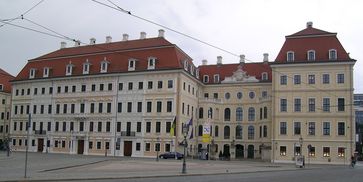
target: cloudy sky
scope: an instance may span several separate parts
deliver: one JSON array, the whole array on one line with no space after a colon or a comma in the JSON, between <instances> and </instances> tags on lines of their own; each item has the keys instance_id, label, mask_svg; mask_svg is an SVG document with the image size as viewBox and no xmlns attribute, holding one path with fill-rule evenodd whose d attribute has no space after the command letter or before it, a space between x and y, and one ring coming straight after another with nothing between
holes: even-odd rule
<instances>
[{"instance_id":1,"label":"cloudy sky","mask_svg":"<svg viewBox=\"0 0 363 182\"><path fill-rule=\"evenodd\" d=\"M263 60L263 53L269 53L269 60L273 62L285 40L285 36L292 34L305 28L307 21L312 21L315 28L338 33L338 38L351 57L357 60L354 68L355 84L355 93L363 93L363 85L361 79L363 75L363 51L361 47L363 40L363 14L361 10L363 6L363 1L353 0L269 0L225 0L221 1L199 0L111 0L117 5L133 14L156 22L214 45L238 55L245 54L247 59L257 63ZM24 19L17 19L11 22L13 24L55 34L33 24L36 23L71 38L78 39L85 43L92 37L96 38L97 43L104 42L107 35L112 36L113 41L121 40L124 33L129 34L129 39L138 39L141 31L145 31L148 37L157 37L159 27L136 18L101 5L89 0L45 0L36 7L24 15ZM28 60L59 49L62 39L34 32L13 26L0 24L0 67L13 75L17 75ZM196 65L200 65L202 59L207 59L209 64L215 64L217 56L223 56L223 63L238 63L239 58L227 53L210 47L166 29L165 35L168 40L177 45L193 58ZM0 20L9 19L20 16L41 0L0 0ZM75 44L71 41L66 41L68 47ZM97 0L111 5L107 0Z\"/></svg>"}]
</instances>

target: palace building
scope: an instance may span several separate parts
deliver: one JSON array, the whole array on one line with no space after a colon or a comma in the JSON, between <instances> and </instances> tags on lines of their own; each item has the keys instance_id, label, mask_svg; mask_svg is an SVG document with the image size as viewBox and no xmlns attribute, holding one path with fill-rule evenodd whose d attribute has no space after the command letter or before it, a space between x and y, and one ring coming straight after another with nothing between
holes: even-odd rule
<instances>
[{"instance_id":1,"label":"palace building","mask_svg":"<svg viewBox=\"0 0 363 182\"><path fill-rule=\"evenodd\" d=\"M288 36L277 57L274 62L269 62L268 54L263 54L263 60L255 63L246 62L243 54L235 64L224 64L222 57L218 55L216 64L209 64L206 60L198 67L193 64L192 58L175 45L165 39L163 30L159 30L158 38L146 38L146 33L141 32L140 39L132 40L124 33L122 41L113 42L111 37L106 37L105 43L97 44L93 37L88 45L82 46L77 41L74 47L67 47L63 41L60 49L29 61L12 82L11 143L16 150L25 150L25 144L29 142L30 150L36 152L143 157L156 157L158 152L183 151L183 124L190 125L188 138L188 155L199 156L208 152L210 158L218 158L221 152L232 159L240 159L247 158L268 160L274 162L293 162L296 156L302 155L309 158L310 163L342 163L348 160L355 149L354 142L355 135L353 101L353 68L355 60L351 59L338 40L336 34L313 28L310 22L304 30ZM29 141L27 141L26 126L30 115ZM208 131L207 139L204 131Z\"/></svg>"},{"instance_id":2,"label":"palace building","mask_svg":"<svg viewBox=\"0 0 363 182\"><path fill-rule=\"evenodd\" d=\"M0 149L4 148L9 138L9 129L10 121L11 101L11 85L10 80L14 79L14 77L8 73L1 69L0 70L0 98L1 102L0 107Z\"/></svg>"}]
</instances>

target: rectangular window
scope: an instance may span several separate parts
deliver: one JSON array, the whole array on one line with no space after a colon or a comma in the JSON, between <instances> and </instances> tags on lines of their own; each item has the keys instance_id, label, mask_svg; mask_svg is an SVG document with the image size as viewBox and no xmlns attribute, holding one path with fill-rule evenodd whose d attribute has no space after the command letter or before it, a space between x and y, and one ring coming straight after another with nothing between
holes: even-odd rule
<instances>
[{"instance_id":1,"label":"rectangular window","mask_svg":"<svg viewBox=\"0 0 363 182\"><path fill-rule=\"evenodd\" d=\"M280 85L287 85L287 76L285 75L281 75L280 78Z\"/></svg>"},{"instance_id":2,"label":"rectangular window","mask_svg":"<svg viewBox=\"0 0 363 182\"><path fill-rule=\"evenodd\" d=\"M337 74L337 83L339 84L343 84L344 82L344 74Z\"/></svg>"},{"instance_id":3,"label":"rectangular window","mask_svg":"<svg viewBox=\"0 0 363 182\"><path fill-rule=\"evenodd\" d=\"M141 90L143 89L143 82L139 82L138 85L138 89Z\"/></svg>"},{"instance_id":4,"label":"rectangular window","mask_svg":"<svg viewBox=\"0 0 363 182\"><path fill-rule=\"evenodd\" d=\"M323 98L323 111L326 112L330 112L330 98Z\"/></svg>"},{"instance_id":5,"label":"rectangular window","mask_svg":"<svg viewBox=\"0 0 363 182\"><path fill-rule=\"evenodd\" d=\"M146 122L146 133L150 133L151 131L151 122Z\"/></svg>"},{"instance_id":6,"label":"rectangular window","mask_svg":"<svg viewBox=\"0 0 363 182\"><path fill-rule=\"evenodd\" d=\"M345 147L338 147L338 157L345 157Z\"/></svg>"},{"instance_id":7,"label":"rectangular window","mask_svg":"<svg viewBox=\"0 0 363 182\"><path fill-rule=\"evenodd\" d=\"M36 114L37 112L37 105L33 105L33 114Z\"/></svg>"},{"instance_id":8,"label":"rectangular window","mask_svg":"<svg viewBox=\"0 0 363 182\"><path fill-rule=\"evenodd\" d=\"M65 132L67 127L67 122L63 122L62 131Z\"/></svg>"},{"instance_id":9,"label":"rectangular window","mask_svg":"<svg viewBox=\"0 0 363 182\"><path fill-rule=\"evenodd\" d=\"M82 103L80 105L80 113L84 113L85 111L85 105L86 104Z\"/></svg>"},{"instance_id":10,"label":"rectangular window","mask_svg":"<svg viewBox=\"0 0 363 182\"><path fill-rule=\"evenodd\" d=\"M153 102L149 101L147 103L147 111L149 114L152 110L152 103Z\"/></svg>"},{"instance_id":11,"label":"rectangular window","mask_svg":"<svg viewBox=\"0 0 363 182\"><path fill-rule=\"evenodd\" d=\"M286 146L280 146L280 156L286 156L286 152L287 150Z\"/></svg>"},{"instance_id":12,"label":"rectangular window","mask_svg":"<svg viewBox=\"0 0 363 182\"><path fill-rule=\"evenodd\" d=\"M153 87L153 82L152 81L148 81L148 89L152 89Z\"/></svg>"},{"instance_id":13,"label":"rectangular window","mask_svg":"<svg viewBox=\"0 0 363 182\"><path fill-rule=\"evenodd\" d=\"M75 113L75 104L71 104L71 112L72 114Z\"/></svg>"},{"instance_id":14,"label":"rectangular window","mask_svg":"<svg viewBox=\"0 0 363 182\"><path fill-rule=\"evenodd\" d=\"M136 151L140 151L141 149L141 143L136 143Z\"/></svg>"},{"instance_id":15,"label":"rectangular window","mask_svg":"<svg viewBox=\"0 0 363 182\"><path fill-rule=\"evenodd\" d=\"M330 135L330 122L323 122L323 135L327 136Z\"/></svg>"},{"instance_id":16,"label":"rectangular window","mask_svg":"<svg viewBox=\"0 0 363 182\"><path fill-rule=\"evenodd\" d=\"M64 104L63 107L63 114L66 114L67 112L67 104Z\"/></svg>"},{"instance_id":17,"label":"rectangular window","mask_svg":"<svg viewBox=\"0 0 363 182\"><path fill-rule=\"evenodd\" d=\"M86 85L82 85L81 90L82 92L86 92Z\"/></svg>"},{"instance_id":18,"label":"rectangular window","mask_svg":"<svg viewBox=\"0 0 363 182\"><path fill-rule=\"evenodd\" d=\"M44 114L44 105L41 105L40 112L40 114Z\"/></svg>"},{"instance_id":19,"label":"rectangular window","mask_svg":"<svg viewBox=\"0 0 363 182\"><path fill-rule=\"evenodd\" d=\"M72 93L75 93L76 91L76 86L74 84L72 87Z\"/></svg>"},{"instance_id":20,"label":"rectangular window","mask_svg":"<svg viewBox=\"0 0 363 182\"><path fill-rule=\"evenodd\" d=\"M47 125L47 131L51 131L51 122L48 122Z\"/></svg>"},{"instance_id":21,"label":"rectangular window","mask_svg":"<svg viewBox=\"0 0 363 182\"><path fill-rule=\"evenodd\" d=\"M93 142L91 141L89 141L89 149L93 149Z\"/></svg>"},{"instance_id":22,"label":"rectangular window","mask_svg":"<svg viewBox=\"0 0 363 182\"><path fill-rule=\"evenodd\" d=\"M110 128L111 122L106 122L106 132L110 132Z\"/></svg>"},{"instance_id":23,"label":"rectangular window","mask_svg":"<svg viewBox=\"0 0 363 182\"><path fill-rule=\"evenodd\" d=\"M170 133L171 127L171 122L166 122L166 133Z\"/></svg>"},{"instance_id":24,"label":"rectangular window","mask_svg":"<svg viewBox=\"0 0 363 182\"><path fill-rule=\"evenodd\" d=\"M104 90L104 84L100 84L99 88L101 92L102 91Z\"/></svg>"},{"instance_id":25,"label":"rectangular window","mask_svg":"<svg viewBox=\"0 0 363 182\"><path fill-rule=\"evenodd\" d=\"M112 109L112 106L111 108L112 104L111 103L107 103L107 113L111 113Z\"/></svg>"},{"instance_id":26,"label":"rectangular window","mask_svg":"<svg viewBox=\"0 0 363 182\"><path fill-rule=\"evenodd\" d=\"M142 112L142 102L138 102L137 105L137 112L140 112L138 113Z\"/></svg>"},{"instance_id":27,"label":"rectangular window","mask_svg":"<svg viewBox=\"0 0 363 182\"><path fill-rule=\"evenodd\" d=\"M108 87L108 91L112 91L112 87L113 87L111 82L110 84L109 82Z\"/></svg>"},{"instance_id":28,"label":"rectangular window","mask_svg":"<svg viewBox=\"0 0 363 182\"><path fill-rule=\"evenodd\" d=\"M344 136L345 134L345 123L343 122L338 122L338 135L340 136Z\"/></svg>"},{"instance_id":29,"label":"rectangular window","mask_svg":"<svg viewBox=\"0 0 363 182\"><path fill-rule=\"evenodd\" d=\"M128 85L128 90L133 90L133 82L129 82Z\"/></svg>"},{"instance_id":30,"label":"rectangular window","mask_svg":"<svg viewBox=\"0 0 363 182\"><path fill-rule=\"evenodd\" d=\"M280 99L280 112L287 112L287 99Z\"/></svg>"},{"instance_id":31,"label":"rectangular window","mask_svg":"<svg viewBox=\"0 0 363 182\"><path fill-rule=\"evenodd\" d=\"M280 122L280 135L286 135L287 133L287 123L285 122Z\"/></svg>"},{"instance_id":32,"label":"rectangular window","mask_svg":"<svg viewBox=\"0 0 363 182\"><path fill-rule=\"evenodd\" d=\"M94 113L95 105L94 103L91 103L90 108L90 113Z\"/></svg>"},{"instance_id":33,"label":"rectangular window","mask_svg":"<svg viewBox=\"0 0 363 182\"><path fill-rule=\"evenodd\" d=\"M162 81L158 81L158 89L162 89L163 82Z\"/></svg>"},{"instance_id":34,"label":"rectangular window","mask_svg":"<svg viewBox=\"0 0 363 182\"><path fill-rule=\"evenodd\" d=\"M345 111L345 99L343 98L338 98L338 111Z\"/></svg>"},{"instance_id":35,"label":"rectangular window","mask_svg":"<svg viewBox=\"0 0 363 182\"><path fill-rule=\"evenodd\" d=\"M315 84L315 75L308 75L308 83L311 84Z\"/></svg>"},{"instance_id":36,"label":"rectangular window","mask_svg":"<svg viewBox=\"0 0 363 182\"><path fill-rule=\"evenodd\" d=\"M315 112L315 98L309 98L308 101L309 106L308 109L309 112Z\"/></svg>"},{"instance_id":37,"label":"rectangular window","mask_svg":"<svg viewBox=\"0 0 363 182\"><path fill-rule=\"evenodd\" d=\"M308 135L315 135L315 122L309 122L308 125Z\"/></svg>"},{"instance_id":38,"label":"rectangular window","mask_svg":"<svg viewBox=\"0 0 363 182\"><path fill-rule=\"evenodd\" d=\"M162 102L161 101L157 101L157 112L161 112L162 110Z\"/></svg>"},{"instance_id":39,"label":"rectangular window","mask_svg":"<svg viewBox=\"0 0 363 182\"><path fill-rule=\"evenodd\" d=\"M94 92L96 91L96 86L97 85L93 84L91 86L91 91Z\"/></svg>"},{"instance_id":40,"label":"rectangular window","mask_svg":"<svg viewBox=\"0 0 363 182\"><path fill-rule=\"evenodd\" d=\"M98 122L97 129L98 132L102 132L102 122Z\"/></svg>"},{"instance_id":41,"label":"rectangular window","mask_svg":"<svg viewBox=\"0 0 363 182\"><path fill-rule=\"evenodd\" d=\"M79 131L82 132L84 131L84 122L80 122L79 125Z\"/></svg>"},{"instance_id":42,"label":"rectangular window","mask_svg":"<svg viewBox=\"0 0 363 182\"><path fill-rule=\"evenodd\" d=\"M322 80L323 84L329 84L330 82L330 75L328 74L323 74L322 76Z\"/></svg>"},{"instance_id":43,"label":"rectangular window","mask_svg":"<svg viewBox=\"0 0 363 182\"><path fill-rule=\"evenodd\" d=\"M315 147L311 147L309 150L308 155L312 157L315 157Z\"/></svg>"},{"instance_id":44,"label":"rectangular window","mask_svg":"<svg viewBox=\"0 0 363 182\"><path fill-rule=\"evenodd\" d=\"M155 143L155 151L160 151L160 143Z\"/></svg>"},{"instance_id":45,"label":"rectangular window","mask_svg":"<svg viewBox=\"0 0 363 182\"><path fill-rule=\"evenodd\" d=\"M64 91L66 93L68 93L68 86L65 86Z\"/></svg>"},{"instance_id":46,"label":"rectangular window","mask_svg":"<svg viewBox=\"0 0 363 182\"><path fill-rule=\"evenodd\" d=\"M94 122L90 122L89 125L89 131L92 132L94 131Z\"/></svg>"},{"instance_id":47,"label":"rectangular window","mask_svg":"<svg viewBox=\"0 0 363 182\"><path fill-rule=\"evenodd\" d=\"M118 88L119 91L122 91L123 89L123 83L119 83Z\"/></svg>"},{"instance_id":48,"label":"rectangular window","mask_svg":"<svg viewBox=\"0 0 363 182\"><path fill-rule=\"evenodd\" d=\"M132 112L132 102L128 102L127 105L127 112L130 113Z\"/></svg>"},{"instance_id":49,"label":"rectangular window","mask_svg":"<svg viewBox=\"0 0 363 182\"><path fill-rule=\"evenodd\" d=\"M301 84L301 75L294 75L294 84L296 85Z\"/></svg>"},{"instance_id":50,"label":"rectangular window","mask_svg":"<svg viewBox=\"0 0 363 182\"><path fill-rule=\"evenodd\" d=\"M38 88L34 88L34 95L37 95L38 91Z\"/></svg>"},{"instance_id":51,"label":"rectangular window","mask_svg":"<svg viewBox=\"0 0 363 182\"><path fill-rule=\"evenodd\" d=\"M145 151L150 151L150 143L145 143Z\"/></svg>"},{"instance_id":52,"label":"rectangular window","mask_svg":"<svg viewBox=\"0 0 363 182\"><path fill-rule=\"evenodd\" d=\"M135 131L140 132L141 132L142 123L141 122L137 122L137 130Z\"/></svg>"},{"instance_id":53,"label":"rectangular window","mask_svg":"<svg viewBox=\"0 0 363 182\"><path fill-rule=\"evenodd\" d=\"M41 95L42 93L44 96L45 92L45 88L43 87L41 91Z\"/></svg>"},{"instance_id":54,"label":"rectangular window","mask_svg":"<svg viewBox=\"0 0 363 182\"><path fill-rule=\"evenodd\" d=\"M172 101L167 101L167 112L172 112Z\"/></svg>"},{"instance_id":55,"label":"rectangular window","mask_svg":"<svg viewBox=\"0 0 363 182\"><path fill-rule=\"evenodd\" d=\"M160 133L161 127L161 122L156 122L156 133Z\"/></svg>"},{"instance_id":56,"label":"rectangular window","mask_svg":"<svg viewBox=\"0 0 363 182\"><path fill-rule=\"evenodd\" d=\"M118 113L121 113L122 111L122 103L120 101L118 104Z\"/></svg>"},{"instance_id":57,"label":"rectangular window","mask_svg":"<svg viewBox=\"0 0 363 182\"><path fill-rule=\"evenodd\" d=\"M173 80L168 80L168 88L173 88Z\"/></svg>"},{"instance_id":58,"label":"rectangular window","mask_svg":"<svg viewBox=\"0 0 363 182\"><path fill-rule=\"evenodd\" d=\"M301 133L301 123L299 122L294 122L294 135L300 135Z\"/></svg>"},{"instance_id":59,"label":"rectangular window","mask_svg":"<svg viewBox=\"0 0 363 182\"><path fill-rule=\"evenodd\" d=\"M96 145L97 149L101 149L101 142L97 142L97 147Z\"/></svg>"},{"instance_id":60,"label":"rectangular window","mask_svg":"<svg viewBox=\"0 0 363 182\"><path fill-rule=\"evenodd\" d=\"M121 132L121 122L117 122L116 131L117 132Z\"/></svg>"},{"instance_id":61,"label":"rectangular window","mask_svg":"<svg viewBox=\"0 0 363 182\"><path fill-rule=\"evenodd\" d=\"M297 112L301 112L301 99L299 98L295 98L294 101L294 111Z\"/></svg>"},{"instance_id":62,"label":"rectangular window","mask_svg":"<svg viewBox=\"0 0 363 182\"><path fill-rule=\"evenodd\" d=\"M59 85L57 88L57 93L61 93L61 87Z\"/></svg>"},{"instance_id":63,"label":"rectangular window","mask_svg":"<svg viewBox=\"0 0 363 182\"><path fill-rule=\"evenodd\" d=\"M165 152L170 152L170 148L171 148L169 143L168 143L166 144L165 145Z\"/></svg>"},{"instance_id":64,"label":"rectangular window","mask_svg":"<svg viewBox=\"0 0 363 182\"><path fill-rule=\"evenodd\" d=\"M53 87L49 87L49 94L53 94ZM28 88L29 92L31 91L29 90ZM28 95L29 95L29 94L28 93Z\"/></svg>"},{"instance_id":65,"label":"rectangular window","mask_svg":"<svg viewBox=\"0 0 363 182\"><path fill-rule=\"evenodd\" d=\"M59 122L56 122L55 125L55 131L59 131Z\"/></svg>"}]
</instances>

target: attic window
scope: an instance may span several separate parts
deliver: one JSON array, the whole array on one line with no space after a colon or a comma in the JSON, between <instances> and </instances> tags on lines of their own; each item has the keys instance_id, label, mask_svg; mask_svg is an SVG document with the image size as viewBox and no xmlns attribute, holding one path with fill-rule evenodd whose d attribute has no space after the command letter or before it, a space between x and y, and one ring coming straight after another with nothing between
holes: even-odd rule
<instances>
[{"instance_id":1,"label":"attic window","mask_svg":"<svg viewBox=\"0 0 363 182\"><path fill-rule=\"evenodd\" d=\"M29 77L30 79L35 78L36 69L35 68L31 68L29 73Z\"/></svg>"},{"instance_id":2,"label":"attic window","mask_svg":"<svg viewBox=\"0 0 363 182\"><path fill-rule=\"evenodd\" d=\"M308 61L312 61L315 60L315 51L313 50L309 50L307 53L307 57Z\"/></svg>"},{"instance_id":3,"label":"attic window","mask_svg":"<svg viewBox=\"0 0 363 182\"><path fill-rule=\"evenodd\" d=\"M3 91L3 84L0 84L0 91Z\"/></svg>"},{"instance_id":4,"label":"attic window","mask_svg":"<svg viewBox=\"0 0 363 182\"><path fill-rule=\"evenodd\" d=\"M294 60L294 52L292 51L288 51L287 54L287 62L293 62Z\"/></svg>"},{"instance_id":5,"label":"attic window","mask_svg":"<svg viewBox=\"0 0 363 182\"><path fill-rule=\"evenodd\" d=\"M90 69L90 65L92 65L88 62L88 58L84 64L83 62L83 74L89 74Z\"/></svg>"},{"instance_id":6,"label":"attic window","mask_svg":"<svg viewBox=\"0 0 363 182\"><path fill-rule=\"evenodd\" d=\"M148 60L148 69L155 69L156 58L154 57L149 57Z\"/></svg>"},{"instance_id":7,"label":"attic window","mask_svg":"<svg viewBox=\"0 0 363 182\"><path fill-rule=\"evenodd\" d=\"M129 59L128 71L135 71L136 64L136 60L134 59Z\"/></svg>"},{"instance_id":8,"label":"attic window","mask_svg":"<svg viewBox=\"0 0 363 182\"><path fill-rule=\"evenodd\" d=\"M106 60L106 58L101 62L101 66L100 71L102 73L106 73L108 69L109 62Z\"/></svg>"},{"instance_id":9,"label":"attic window","mask_svg":"<svg viewBox=\"0 0 363 182\"><path fill-rule=\"evenodd\" d=\"M190 71L191 75L194 75L194 66L192 65L190 65Z\"/></svg>"},{"instance_id":10,"label":"attic window","mask_svg":"<svg viewBox=\"0 0 363 182\"><path fill-rule=\"evenodd\" d=\"M44 78L49 77L49 67L44 67L43 70L43 76Z\"/></svg>"},{"instance_id":11,"label":"attic window","mask_svg":"<svg viewBox=\"0 0 363 182\"><path fill-rule=\"evenodd\" d=\"M337 58L337 51L334 49L330 49L329 52L329 60L336 60Z\"/></svg>"},{"instance_id":12,"label":"attic window","mask_svg":"<svg viewBox=\"0 0 363 182\"><path fill-rule=\"evenodd\" d=\"M68 76L72 75L74 65L70 63L66 66L66 76Z\"/></svg>"},{"instance_id":13,"label":"attic window","mask_svg":"<svg viewBox=\"0 0 363 182\"><path fill-rule=\"evenodd\" d=\"M197 67L196 72L196 78L199 79L199 69Z\"/></svg>"},{"instance_id":14,"label":"attic window","mask_svg":"<svg viewBox=\"0 0 363 182\"><path fill-rule=\"evenodd\" d=\"M209 76L208 75L204 75L203 77L203 81L204 83L208 83L209 81Z\"/></svg>"},{"instance_id":15,"label":"attic window","mask_svg":"<svg viewBox=\"0 0 363 182\"><path fill-rule=\"evenodd\" d=\"M186 59L184 62L184 67L185 71L188 71L188 61Z\"/></svg>"},{"instance_id":16,"label":"attic window","mask_svg":"<svg viewBox=\"0 0 363 182\"><path fill-rule=\"evenodd\" d=\"M262 75L262 80L264 81L268 80L268 74L265 72L263 72Z\"/></svg>"},{"instance_id":17,"label":"attic window","mask_svg":"<svg viewBox=\"0 0 363 182\"><path fill-rule=\"evenodd\" d=\"M219 83L220 82L220 78L219 74L215 74L214 77L214 83Z\"/></svg>"}]
</instances>

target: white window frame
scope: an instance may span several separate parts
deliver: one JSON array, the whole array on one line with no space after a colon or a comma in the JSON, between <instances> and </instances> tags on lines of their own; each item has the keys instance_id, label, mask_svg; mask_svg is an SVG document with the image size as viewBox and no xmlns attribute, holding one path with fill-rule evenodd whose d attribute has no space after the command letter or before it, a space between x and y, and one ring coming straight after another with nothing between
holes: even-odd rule
<instances>
[{"instance_id":1,"label":"white window frame","mask_svg":"<svg viewBox=\"0 0 363 182\"><path fill-rule=\"evenodd\" d=\"M190 65L190 71L191 75L194 75L194 66L192 65Z\"/></svg>"},{"instance_id":2,"label":"white window frame","mask_svg":"<svg viewBox=\"0 0 363 182\"><path fill-rule=\"evenodd\" d=\"M219 83L220 81L220 75L218 74L214 74L213 79L214 77L214 83Z\"/></svg>"},{"instance_id":3,"label":"white window frame","mask_svg":"<svg viewBox=\"0 0 363 182\"><path fill-rule=\"evenodd\" d=\"M128 67L128 71L135 71L136 65L136 59L129 59Z\"/></svg>"},{"instance_id":4,"label":"white window frame","mask_svg":"<svg viewBox=\"0 0 363 182\"><path fill-rule=\"evenodd\" d=\"M321 79L322 77L321 83L324 84L330 84L330 74L328 73L323 73ZM328 75L328 82L326 83L324 83L324 75Z\"/></svg>"},{"instance_id":5,"label":"white window frame","mask_svg":"<svg viewBox=\"0 0 363 182\"><path fill-rule=\"evenodd\" d=\"M29 71L29 79L31 79L35 78L36 70L35 68L31 68Z\"/></svg>"},{"instance_id":6,"label":"white window frame","mask_svg":"<svg viewBox=\"0 0 363 182\"><path fill-rule=\"evenodd\" d=\"M203 83L209 83L209 75L203 75Z\"/></svg>"},{"instance_id":7,"label":"white window frame","mask_svg":"<svg viewBox=\"0 0 363 182\"><path fill-rule=\"evenodd\" d=\"M66 76L68 76L72 75L73 71L73 69L74 65L70 63L66 66Z\"/></svg>"},{"instance_id":8,"label":"white window frame","mask_svg":"<svg viewBox=\"0 0 363 182\"><path fill-rule=\"evenodd\" d=\"M321 126L322 128L321 127L322 136L331 136L332 128L332 122L330 121L323 121ZM325 135L324 132L324 123L329 123L329 135Z\"/></svg>"},{"instance_id":9,"label":"white window frame","mask_svg":"<svg viewBox=\"0 0 363 182\"><path fill-rule=\"evenodd\" d=\"M343 73L337 73L336 76L336 83L339 84L344 84L345 82L345 74ZM339 75L343 75L343 82L340 82L339 79Z\"/></svg>"},{"instance_id":10,"label":"white window frame","mask_svg":"<svg viewBox=\"0 0 363 182\"><path fill-rule=\"evenodd\" d=\"M3 84L0 84L0 91L3 91L4 89L4 88Z\"/></svg>"},{"instance_id":11,"label":"white window frame","mask_svg":"<svg viewBox=\"0 0 363 182\"><path fill-rule=\"evenodd\" d=\"M335 49L330 49L329 52L329 60L337 60L337 50ZM331 54L333 52L335 52L335 57L332 57Z\"/></svg>"},{"instance_id":12,"label":"white window frame","mask_svg":"<svg viewBox=\"0 0 363 182\"><path fill-rule=\"evenodd\" d=\"M148 60L148 68L146 69L150 70L151 69L155 69L156 60L158 60L154 57L149 57Z\"/></svg>"},{"instance_id":13,"label":"white window frame","mask_svg":"<svg viewBox=\"0 0 363 182\"><path fill-rule=\"evenodd\" d=\"M295 60L294 51L288 51L287 54L287 59L286 57L287 62L293 62ZM289 54L292 54L292 59L288 59L290 58L289 55Z\"/></svg>"},{"instance_id":14,"label":"white window frame","mask_svg":"<svg viewBox=\"0 0 363 182\"><path fill-rule=\"evenodd\" d=\"M261 76L262 80L264 81L268 80L268 76L267 72L263 72Z\"/></svg>"},{"instance_id":15,"label":"white window frame","mask_svg":"<svg viewBox=\"0 0 363 182\"><path fill-rule=\"evenodd\" d=\"M105 59L102 61L101 60L100 67L100 73L107 73L108 69L109 62Z\"/></svg>"},{"instance_id":16,"label":"white window frame","mask_svg":"<svg viewBox=\"0 0 363 182\"><path fill-rule=\"evenodd\" d=\"M188 71L188 61L186 60L184 60L184 70L187 71Z\"/></svg>"},{"instance_id":17,"label":"white window frame","mask_svg":"<svg viewBox=\"0 0 363 182\"><path fill-rule=\"evenodd\" d=\"M199 74L199 69L197 67L196 72L196 77L198 80L200 75Z\"/></svg>"},{"instance_id":18,"label":"white window frame","mask_svg":"<svg viewBox=\"0 0 363 182\"><path fill-rule=\"evenodd\" d=\"M49 77L49 69L50 71L49 67L44 67L43 70L43 76L44 78Z\"/></svg>"},{"instance_id":19,"label":"white window frame","mask_svg":"<svg viewBox=\"0 0 363 182\"><path fill-rule=\"evenodd\" d=\"M83 74L89 74L90 70L90 65L91 65L88 61L87 59L85 63L83 63Z\"/></svg>"},{"instance_id":20,"label":"white window frame","mask_svg":"<svg viewBox=\"0 0 363 182\"><path fill-rule=\"evenodd\" d=\"M314 61L316 58L316 54L315 50L308 50L307 53L307 60L310 61ZM314 54L313 55L313 58L310 58L310 53Z\"/></svg>"}]
</instances>

